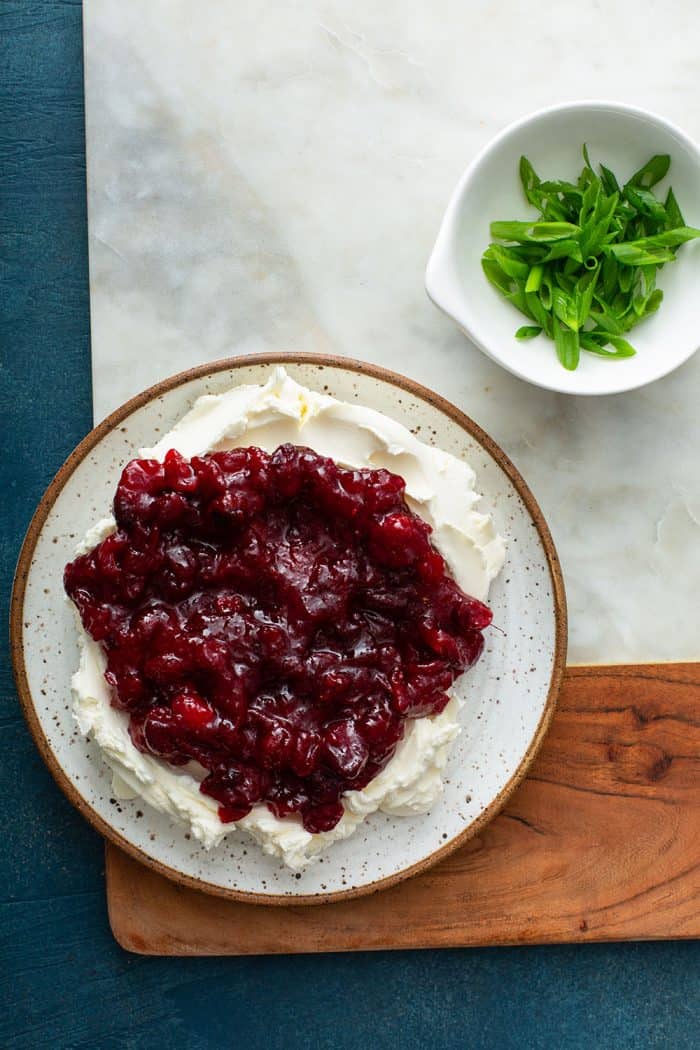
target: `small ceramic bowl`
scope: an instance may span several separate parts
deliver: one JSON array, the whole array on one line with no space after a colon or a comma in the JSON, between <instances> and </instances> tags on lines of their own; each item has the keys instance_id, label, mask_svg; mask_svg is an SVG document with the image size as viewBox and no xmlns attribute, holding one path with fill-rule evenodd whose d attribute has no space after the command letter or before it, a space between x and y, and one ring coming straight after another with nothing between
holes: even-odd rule
<instances>
[{"instance_id":1,"label":"small ceramic bowl","mask_svg":"<svg viewBox=\"0 0 700 1050\"><path fill-rule=\"evenodd\" d=\"M601 162L626 180L655 153L669 153L672 159L669 174L654 190L659 195L672 185L688 225L700 226L700 149L680 130L661 117L627 105L602 101L580 101L543 109L505 128L475 159L463 175L449 203L426 271L427 294L487 355L514 374L538 386L561 392L586 395L616 393L640 387L667 374L689 359L700 344L700 241L686 243L675 262L659 272L658 285L665 293L660 310L640 324L628 337L637 350L636 357L610 361L582 351L579 368L570 373L559 363L552 342L544 336L520 343L514 337L515 330L528 321L488 283L481 268L481 256L490 241L490 221L535 218L537 214L524 198L518 174L519 156L526 155L541 178L575 180L582 168L582 144L586 143L594 166Z\"/></svg>"}]
</instances>

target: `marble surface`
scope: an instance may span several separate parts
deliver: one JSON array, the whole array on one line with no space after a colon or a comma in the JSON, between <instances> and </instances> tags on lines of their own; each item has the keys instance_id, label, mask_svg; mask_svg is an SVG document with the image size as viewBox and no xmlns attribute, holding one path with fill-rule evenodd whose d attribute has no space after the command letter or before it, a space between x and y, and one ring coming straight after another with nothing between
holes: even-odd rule
<instances>
[{"instance_id":1,"label":"marble surface","mask_svg":"<svg viewBox=\"0 0 700 1050\"><path fill-rule=\"evenodd\" d=\"M570 604L570 662L697 658L700 567L700 481L697 410L700 354L671 376L641 391L599 399L574 398L538 390L512 377L482 355L430 304L423 290L423 271L448 197L465 164L502 126L533 109L572 98L614 98L658 111L700 139L700 97L686 85L697 81L700 10L692 0L668 0L659 33L658 10L629 0L556 5L535 25L531 4L418 0L413 3L334 0L276 4L181 0L87 0L84 10L94 410L96 420L141 388L192 364L250 350L298 349L351 355L396 369L439 391L475 418L505 449L528 480L550 523L562 559Z\"/></svg>"}]
</instances>

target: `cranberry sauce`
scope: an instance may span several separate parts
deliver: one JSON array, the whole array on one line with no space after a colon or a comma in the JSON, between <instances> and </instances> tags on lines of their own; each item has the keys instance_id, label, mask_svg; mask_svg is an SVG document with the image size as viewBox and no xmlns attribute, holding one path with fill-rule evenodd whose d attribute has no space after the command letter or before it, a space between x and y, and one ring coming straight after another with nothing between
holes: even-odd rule
<instances>
[{"instance_id":1,"label":"cranberry sauce","mask_svg":"<svg viewBox=\"0 0 700 1050\"><path fill-rule=\"evenodd\" d=\"M408 719L442 711L453 680L478 659L492 614L482 603L465 595L446 572L445 563L430 542L430 528L405 504L403 479L383 469L346 470L310 450L286 444L271 455L252 447L185 459L173 449L162 462L135 459L124 468L113 504L118 530L66 567L64 582L88 633L104 647L113 705L130 713L130 735L137 748L179 766L195 759L208 771L200 790L218 801L222 821L239 820L262 800L278 817L297 812L310 832L331 830L342 816L342 794L364 786L390 761Z\"/></svg>"}]
</instances>

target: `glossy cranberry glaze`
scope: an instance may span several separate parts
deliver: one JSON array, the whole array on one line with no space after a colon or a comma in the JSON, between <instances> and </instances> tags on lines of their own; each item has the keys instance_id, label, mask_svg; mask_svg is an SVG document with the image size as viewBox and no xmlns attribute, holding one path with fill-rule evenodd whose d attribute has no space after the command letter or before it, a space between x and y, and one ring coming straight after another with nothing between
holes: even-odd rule
<instances>
[{"instance_id":1,"label":"glossy cranberry glaze","mask_svg":"<svg viewBox=\"0 0 700 1050\"><path fill-rule=\"evenodd\" d=\"M131 737L137 748L179 766L194 759L207 769L200 790L218 801L222 821L237 821L263 800L278 817L297 812L310 832L331 830L342 816L342 794L365 786L390 761L408 719L438 713L446 706L450 684L479 657L491 610L460 591L430 540L430 527L406 506L403 479L385 470L346 470L306 448L283 444L271 455L254 447L187 459L170 450L163 461L134 460L125 467L113 502L117 531L66 567L64 582L88 633L104 647L113 705L129 712Z\"/></svg>"}]
</instances>

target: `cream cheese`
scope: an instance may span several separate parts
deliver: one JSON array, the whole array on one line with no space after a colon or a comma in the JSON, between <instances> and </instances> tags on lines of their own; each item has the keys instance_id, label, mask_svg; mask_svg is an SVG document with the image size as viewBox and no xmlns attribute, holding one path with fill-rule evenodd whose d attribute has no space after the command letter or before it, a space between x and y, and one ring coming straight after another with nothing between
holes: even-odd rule
<instances>
[{"instance_id":1,"label":"cream cheese","mask_svg":"<svg viewBox=\"0 0 700 1050\"><path fill-rule=\"evenodd\" d=\"M486 599L490 583L504 563L504 544L489 515L479 512L474 472L464 461L418 440L409 430L380 412L309 390L292 380L282 368L276 368L265 385L238 386L223 394L202 396L176 426L152 448L141 449L140 456L160 459L173 447L187 457L230 448L255 445L271 452L283 442L306 445L348 467L384 467L404 477L408 504L433 527L433 540L460 586L475 597ZM413 815L427 812L442 792L442 774L452 742L459 732L459 702L455 696L439 715L408 721L404 737L388 765L361 791L348 792L343 799L345 814L333 830L315 835L306 831L297 817L278 819L263 805L256 805L244 819L224 825L217 815L217 802L198 790L204 770L193 762L187 767L173 767L136 749L128 733L128 715L111 706L102 650L79 625L81 664L73 678L74 714L82 733L94 737L114 775L113 790L122 797L140 797L156 809L185 824L207 849L216 846L231 832L244 828L261 846L263 850L298 871L332 843L350 836L364 819L377 810L394 815ZM106 517L89 530L76 553L91 549L115 528L114 518Z\"/></svg>"}]
</instances>

